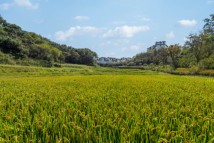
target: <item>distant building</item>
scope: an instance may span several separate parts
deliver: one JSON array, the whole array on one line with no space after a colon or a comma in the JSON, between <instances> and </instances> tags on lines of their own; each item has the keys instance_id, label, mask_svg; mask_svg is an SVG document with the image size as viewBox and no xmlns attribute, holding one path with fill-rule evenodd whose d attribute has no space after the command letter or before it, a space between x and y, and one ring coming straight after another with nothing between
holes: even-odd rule
<instances>
[{"instance_id":1,"label":"distant building","mask_svg":"<svg viewBox=\"0 0 214 143\"><path fill-rule=\"evenodd\" d=\"M111 64L125 62L129 61L133 58L125 58L125 57L118 59L119 58L107 57L101 57L97 59L97 64Z\"/></svg>"},{"instance_id":2,"label":"distant building","mask_svg":"<svg viewBox=\"0 0 214 143\"><path fill-rule=\"evenodd\" d=\"M152 47L147 48L147 52L154 51L155 50L159 50L163 48L167 48L169 46L166 45L166 41L158 41L160 42L156 42L155 45L151 46Z\"/></svg>"}]
</instances>

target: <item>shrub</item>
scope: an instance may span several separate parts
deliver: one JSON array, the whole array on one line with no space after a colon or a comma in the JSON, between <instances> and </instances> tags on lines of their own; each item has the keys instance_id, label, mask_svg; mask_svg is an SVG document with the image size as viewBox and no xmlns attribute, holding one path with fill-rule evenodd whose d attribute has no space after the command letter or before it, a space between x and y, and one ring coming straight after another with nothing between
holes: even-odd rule
<instances>
[{"instance_id":1,"label":"shrub","mask_svg":"<svg viewBox=\"0 0 214 143\"><path fill-rule=\"evenodd\" d=\"M199 62L200 68L207 69L214 69L214 56L211 56L213 57L202 59L204 60L201 60L200 64Z\"/></svg>"},{"instance_id":2,"label":"shrub","mask_svg":"<svg viewBox=\"0 0 214 143\"><path fill-rule=\"evenodd\" d=\"M10 55L5 54L1 52L0 53L0 63L3 64L7 64L14 65L15 63L13 59Z\"/></svg>"},{"instance_id":3,"label":"shrub","mask_svg":"<svg viewBox=\"0 0 214 143\"><path fill-rule=\"evenodd\" d=\"M192 66L189 70L190 74L194 75L199 73L200 72L200 68L197 66Z\"/></svg>"},{"instance_id":4,"label":"shrub","mask_svg":"<svg viewBox=\"0 0 214 143\"><path fill-rule=\"evenodd\" d=\"M61 67L61 64L57 63L53 63L55 64L52 66L57 67Z\"/></svg>"}]
</instances>

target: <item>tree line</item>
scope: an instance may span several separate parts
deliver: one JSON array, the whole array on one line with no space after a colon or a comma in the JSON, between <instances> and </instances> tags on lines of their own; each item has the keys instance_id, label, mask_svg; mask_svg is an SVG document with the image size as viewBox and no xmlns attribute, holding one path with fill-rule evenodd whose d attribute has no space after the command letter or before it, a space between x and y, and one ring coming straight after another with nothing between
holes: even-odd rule
<instances>
[{"instance_id":1,"label":"tree line","mask_svg":"<svg viewBox=\"0 0 214 143\"><path fill-rule=\"evenodd\" d=\"M143 65L147 64L147 65L151 64L160 65L171 65L174 69L179 68L189 68L195 66L196 66L203 69L214 69L214 14L211 14L210 17L205 19L204 21L205 23L201 32L194 34L190 34L187 36L187 40L184 45L185 46L180 46L179 44L171 45L166 48L163 48L159 50L154 50L149 52L141 53L140 53L133 57L133 60L132 65Z\"/></svg>"},{"instance_id":2,"label":"tree line","mask_svg":"<svg viewBox=\"0 0 214 143\"><path fill-rule=\"evenodd\" d=\"M60 65L60 63L66 63L79 64L92 65L94 64L94 60L97 56L97 54L93 51L87 48L79 48L79 49L69 46L56 43L35 33L22 30L21 27L17 26L18 25L8 23L1 15L0 17L0 63L5 64L19 64L32 65L47 66Z\"/></svg>"}]
</instances>

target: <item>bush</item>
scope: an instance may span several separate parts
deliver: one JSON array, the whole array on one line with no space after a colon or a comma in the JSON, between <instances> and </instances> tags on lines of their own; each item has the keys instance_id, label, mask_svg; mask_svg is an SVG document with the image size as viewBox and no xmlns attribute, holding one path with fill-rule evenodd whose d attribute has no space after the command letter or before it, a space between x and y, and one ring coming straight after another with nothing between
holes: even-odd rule
<instances>
[{"instance_id":1,"label":"bush","mask_svg":"<svg viewBox=\"0 0 214 143\"><path fill-rule=\"evenodd\" d=\"M54 63L52 62L54 61L51 61L41 60L40 63L41 66L46 67L52 67Z\"/></svg>"},{"instance_id":2,"label":"bush","mask_svg":"<svg viewBox=\"0 0 214 143\"><path fill-rule=\"evenodd\" d=\"M214 56L213 56L209 58L206 58L200 61L202 62L199 63L200 67L200 68L205 69L214 69Z\"/></svg>"},{"instance_id":3,"label":"bush","mask_svg":"<svg viewBox=\"0 0 214 143\"><path fill-rule=\"evenodd\" d=\"M200 68L197 66L193 66L189 69L189 73L193 75L198 74L200 72Z\"/></svg>"},{"instance_id":4,"label":"bush","mask_svg":"<svg viewBox=\"0 0 214 143\"><path fill-rule=\"evenodd\" d=\"M10 55L5 54L1 52L0 53L0 63L3 64L15 65L15 63L13 59Z\"/></svg>"},{"instance_id":5,"label":"bush","mask_svg":"<svg viewBox=\"0 0 214 143\"><path fill-rule=\"evenodd\" d=\"M57 67L61 67L61 64L57 63L53 63L55 64L52 66Z\"/></svg>"},{"instance_id":6,"label":"bush","mask_svg":"<svg viewBox=\"0 0 214 143\"><path fill-rule=\"evenodd\" d=\"M37 66L48 67L52 67L54 65L52 61L40 60L32 59L26 58L28 59L20 59L16 60L16 64L18 65L29 66Z\"/></svg>"},{"instance_id":7,"label":"bush","mask_svg":"<svg viewBox=\"0 0 214 143\"><path fill-rule=\"evenodd\" d=\"M184 56L186 57L181 57L178 61L179 68L180 67L185 68L189 68L194 65L196 65L196 63L192 57L190 56L191 57L188 56Z\"/></svg>"}]
</instances>

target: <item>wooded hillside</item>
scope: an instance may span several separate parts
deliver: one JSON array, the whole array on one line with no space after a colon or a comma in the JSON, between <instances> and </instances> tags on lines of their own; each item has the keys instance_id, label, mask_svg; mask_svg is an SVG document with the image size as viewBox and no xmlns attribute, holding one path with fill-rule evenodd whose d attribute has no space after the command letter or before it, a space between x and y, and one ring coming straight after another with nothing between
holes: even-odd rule
<instances>
[{"instance_id":1,"label":"wooded hillside","mask_svg":"<svg viewBox=\"0 0 214 143\"><path fill-rule=\"evenodd\" d=\"M22 30L22 28L15 24L8 23L4 18L0 16L0 64L16 64L25 65L48 66L46 67L55 66L60 66L60 63L68 63L79 64L92 65L94 61L93 62L94 57L98 57L96 53L87 48L83 48L77 49L73 47L56 43L35 33Z\"/></svg>"}]
</instances>

